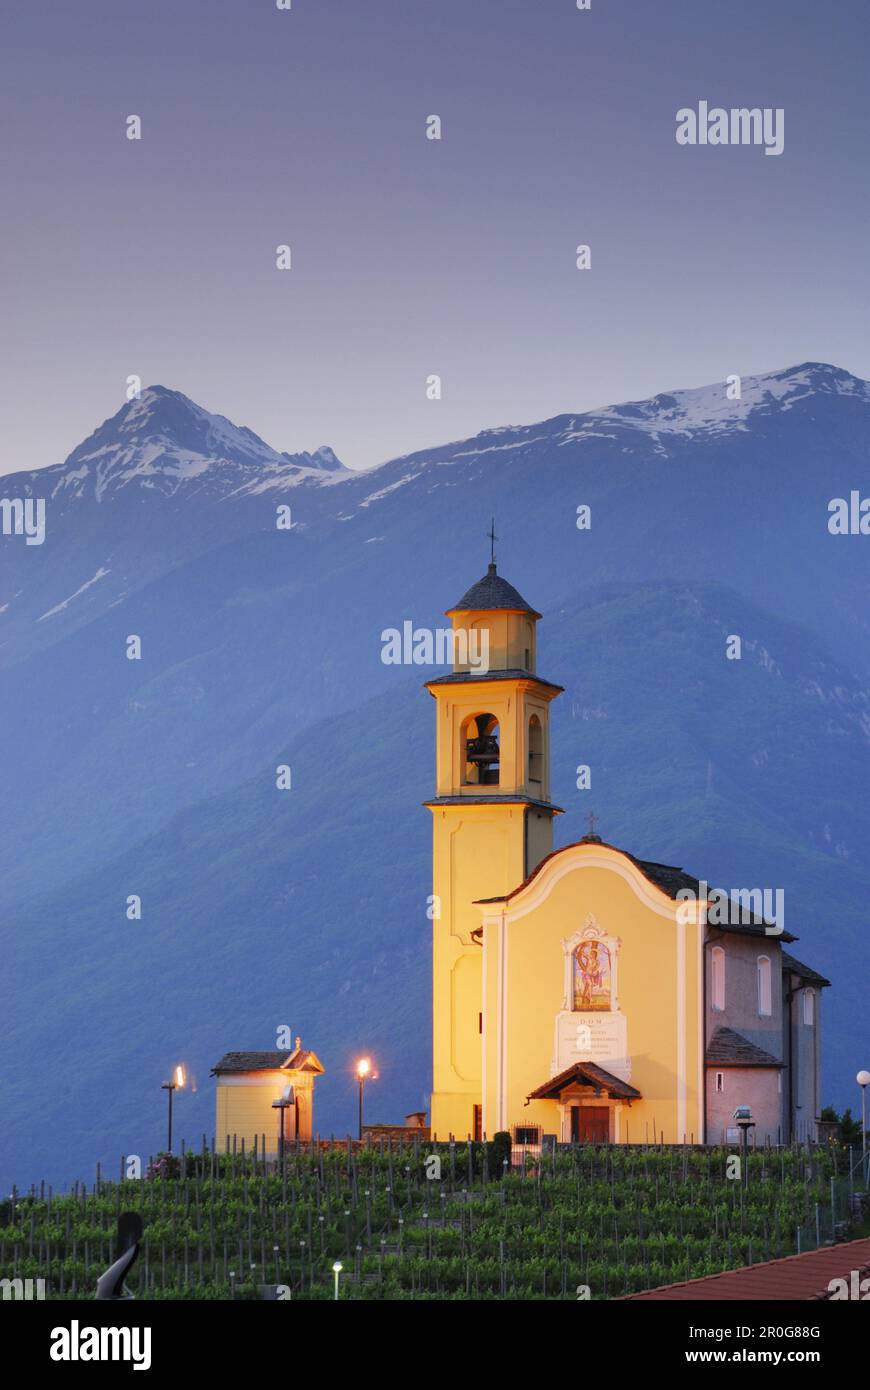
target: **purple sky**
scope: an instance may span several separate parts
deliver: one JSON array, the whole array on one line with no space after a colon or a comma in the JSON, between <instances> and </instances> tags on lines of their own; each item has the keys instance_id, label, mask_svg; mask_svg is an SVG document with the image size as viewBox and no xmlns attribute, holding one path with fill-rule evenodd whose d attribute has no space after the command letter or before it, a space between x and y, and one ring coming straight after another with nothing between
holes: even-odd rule
<instances>
[{"instance_id":1,"label":"purple sky","mask_svg":"<svg viewBox=\"0 0 870 1390\"><path fill-rule=\"evenodd\" d=\"M477 431L819 358L870 377L867 323L870 123L865 105L870 6L861 0L594 0L591 12L578 12L574 0L295 0L289 13L264 0L5 0L0 27L0 169L5 203L1 260L4 341L1 473L54 463L122 403L128 374L176 388L293 452L328 443L354 468ZM783 107L785 153L768 158L760 148L681 148L675 142L675 111L703 99L724 106ZM425 139L425 119L434 112L444 121L441 143ZM133 112L143 119L142 142L125 139L125 119ZM592 245L592 271L575 270L574 247ZM293 271L275 269L275 247L292 245ZM425 378L443 376L443 400L426 400Z\"/></svg>"}]
</instances>

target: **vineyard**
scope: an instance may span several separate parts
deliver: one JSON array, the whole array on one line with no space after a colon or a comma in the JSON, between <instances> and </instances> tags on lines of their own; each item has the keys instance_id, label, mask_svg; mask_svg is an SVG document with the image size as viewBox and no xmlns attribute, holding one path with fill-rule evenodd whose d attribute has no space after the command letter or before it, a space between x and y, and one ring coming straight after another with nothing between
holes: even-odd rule
<instances>
[{"instance_id":1,"label":"vineyard","mask_svg":"<svg viewBox=\"0 0 870 1390\"><path fill-rule=\"evenodd\" d=\"M217 1156L209 1151L165 1157L140 1180L98 1181L61 1196L41 1187L0 1202L0 1277L44 1280L46 1298L92 1298L97 1277L113 1260L117 1216L126 1209L140 1213L145 1230L140 1256L127 1281L130 1292L141 1299L334 1298L334 1262L341 1262L339 1297L347 1299L576 1299L583 1285L593 1299L605 1299L813 1248L847 1219L851 1184L847 1162L833 1149L760 1150L749 1155L747 1184L726 1177L726 1149L567 1146L509 1169L495 1145L455 1144L364 1148L348 1145L304 1146L288 1152L283 1169L254 1155Z\"/></svg>"}]
</instances>

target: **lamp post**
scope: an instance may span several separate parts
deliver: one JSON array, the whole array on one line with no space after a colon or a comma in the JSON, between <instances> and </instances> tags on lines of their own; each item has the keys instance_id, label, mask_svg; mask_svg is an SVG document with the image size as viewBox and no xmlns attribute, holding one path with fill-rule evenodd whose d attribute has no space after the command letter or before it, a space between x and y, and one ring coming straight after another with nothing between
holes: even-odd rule
<instances>
[{"instance_id":1,"label":"lamp post","mask_svg":"<svg viewBox=\"0 0 870 1390\"><path fill-rule=\"evenodd\" d=\"M363 1100L364 1086L371 1073L371 1061L363 1056L356 1064L356 1072L358 1083L358 1139L362 1141L363 1133Z\"/></svg>"},{"instance_id":2,"label":"lamp post","mask_svg":"<svg viewBox=\"0 0 870 1390\"><path fill-rule=\"evenodd\" d=\"M339 1281L340 1275L343 1269L343 1264L339 1261L335 1261L332 1267L334 1275L334 1301L339 1300Z\"/></svg>"},{"instance_id":3,"label":"lamp post","mask_svg":"<svg viewBox=\"0 0 870 1390\"><path fill-rule=\"evenodd\" d=\"M733 1117L741 1133L742 1177L742 1183L744 1187L748 1186L748 1129L755 1126L751 1116L751 1110L749 1106L738 1106L733 1113Z\"/></svg>"},{"instance_id":4,"label":"lamp post","mask_svg":"<svg viewBox=\"0 0 870 1390\"><path fill-rule=\"evenodd\" d=\"M291 1106L295 1106L295 1091L293 1085L285 1087L280 1098L272 1102L272 1108L278 1109L279 1115L279 1172L283 1177L285 1164L285 1110Z\"/></svg>"},{"instance_id":5,"label":"lamp post","mask_svg":"<svg viewBox=\"0 0 870 1390\"><path fill-rule=\"evenodd\" d=\"M866 1103L866 1089L870 1081L870 1071L864 1070L860 1070L857 1075L856 1080L861 1089L862 1137L862 1161L866 1161L867 1153L867 1126Z\"/></svg>"},{"instance_id":6,"label":"lamp post","mask_svg":"<svg viewBox=\"0 0 870 1390\"><path fill-rule=\"evenodd\" d=\"M172 1121L173 1093L175 1089L184 1088L186 1081L183 1064L175 1067L174 1080L162 1084L161 1088L166 1090L168 1094L168 1129L167 1152L172 1153Z\"/></svg>"}]
</instances>

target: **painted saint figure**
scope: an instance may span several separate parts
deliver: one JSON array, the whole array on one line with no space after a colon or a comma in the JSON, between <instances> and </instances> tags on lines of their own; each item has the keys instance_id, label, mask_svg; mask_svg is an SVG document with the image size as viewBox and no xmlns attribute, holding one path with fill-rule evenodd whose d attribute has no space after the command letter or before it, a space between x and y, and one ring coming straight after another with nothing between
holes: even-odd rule
<instances>
[{"instance_id":1,"label":"painted saint figure","mask_svg":"<svg viewBox=\"0 0 870 1390\"><path fill-rule=\"evenodd\" d=\"M611 982L610 953L606 946L596 941L585 941L574 950L573 1011L606 1011L610 1009Z\"/></svg>"}]
</instances>

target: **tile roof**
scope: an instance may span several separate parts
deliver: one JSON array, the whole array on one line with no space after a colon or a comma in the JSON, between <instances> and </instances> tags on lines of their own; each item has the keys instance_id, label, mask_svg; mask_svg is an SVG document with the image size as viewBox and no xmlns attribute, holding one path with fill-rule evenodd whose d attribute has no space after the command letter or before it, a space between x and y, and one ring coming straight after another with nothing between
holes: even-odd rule
<instances>
[{"instance_id":1,"label":"tile roof","mask_svg":"<svg viewBox=\"0 0 870 1390\"><path fill-rule=\"evenodd\" d=\"M802 978L821 987L829 987L831 982L820 974L783 950L782 955L782 971L796 974Z\"/></svg>"},{"instance_id":2,"label":"tile roof","mask_svg":"<svg viewBox=\"0 0 870 1390\"><path fill-rule=\"evenodd\" d=\"M300 1048L296 1048L283 1065L284 1070L299 1070L312 1071L322 1074L325 1070L321 1062L313 1051Z\"/></svg>"},{"instance_id":3,"label":"tile roof","mask_svg":"<svg viewBox=\"0 0 870 1390\"><path fill-rule=\"evenodd\" d=\"M290 1053L286 1052L266 1051L239 1051L226 1053L212 1069L212 1075L221 1072L238 1072L273 1069L279 1070Z\"/></svg>"},{"instance_id":4,"label":"tile roof","mask_svg":"<svg viewBox=\"0 0 870 1390\"><path fill-rule=\"evenodd\" d=\"M314 1053L303 1049L295 1049L291 1052L281 1051L239 1051L226 1053L212 1069L211 1074L248 1072L266 1070L311 1070L323 1073L324 1068Z\"/></svg>"},{"instance_id":5,"label":"tile roof","mask_svg":"<svg viewBox=\"0 0 870 1390\"><path fill-rule=\"evenodd\" d=\"M700 890L700 881L680 867L639 859L625 851L621 851L639 867L641 871L674 899L680 890L688 890L697 897ZM710 921L709 925L711 929L737 934L745 934L754 936L766 935L765 926L775 925L765 922L765 918L752 915L748 923L737 922L721 924ZM795 939L791 934L783 931L776 936L780 941L791 941ZM729 902L733 902L737 911L742 911L739 899L733 899L729 893ZM714 889L714 885L707 886Z\"/></svg>"},{"instance_id":6,"label":"tile roof","mask_svg":"<svg viewBox=\"0 0 870 1390\"><path fill-rule=\"evenodd\" d=\"M487 574L467 591L448 613L477 610L507 610L527 612L536 618L542 617L521 596L515 588L497 573L495 562L489 564Z\"/></svg>"},{"instance_id":7,"label":"tile roof","mask_svg":"<svg viewBox=\"0 0 870 1390\"><path fill-rule=\"evenodd\" d=\"M506 668L504 669L491 669L486 672L471 671L449 672L434 678L424 683L426 688L450 684L478 682L529 680L542 687L559 692L564 691L564 687L553 682L546 680L534 673L522 668Z\"/></svg>"},{"instance_id":8,"label":"tile roof","mask_svg":"<svg viewBox=\"0 0 870 1390\"><path fill-rule=\"evenodd\" d=\"M835 1277L850 1282L851 1271L858 1270L859 1281L870 1273L870 1238L864 1238L699 1279L672 1284L626 1296L624 1300L731 1301L805 1301L830 1299L830 1283Z\"/></svg>"},{"instance_id":9,"label":"tile roof","mask_svg":"<svg viewBox=\"0 0 870 1390\"><path fill-rule=\"evenodd\" d=\"M652 882L675 901L679 890L689 890L697 898L700 888L700 881L677 866L639 859L624 849L606 842L596 835L583 837L578 841L555 850L539 862L523 882L506 894L475 901L481 903L508 901L519 893L534 879L551 859L583 844L595 843L623 855L629 860ZM750 924L709 924L711 929L731 934L755 937L768 937L763 919L753 917ZM784 929L774 938L781 942L790 942L797 939Z\"/></svg>"},{"instance_id":10,"label":"tile roof","mask_svg":"<svg viewBox=\"0 0 870 1390\"><path fill-rule=\"evenodd\" d=\"M522 794L523 793L496 795L451 795L432 798L421 804L429 807L466 804L479 805L501 804L506 805L527 805L555 813L563 813L563 809L553 803ZM499 897L490 901L502 901Z\"/></svg>"},{"instance_id":11,"label":"tile roof","mask_svg":"<svg viewBox=\"0 0 870 1390\"><path fill-rule=\"evenodd\" d=\"M551 1078L528 1095L527 1099L546 1099L557 1098L562 1089L573 1083L586 1084L605 1090L612 1099L640 1099L642 1094L626 1082L616 1077L597 1065L590 1062L577 1062Z\"/></svg>"},{"instance_id":12,"label":"tile roof","mask_svg":"<svg viewBox=\"0 0 870 1390\"><path fill-rule=\"evenodd\" d=\"M784 1064L736 1031L726 1027L717 1027L713 1033L707 1046L705 1059L707 1064L731 1067L770 1067L781 1068Z\"/></svg>"}]
</instances>

